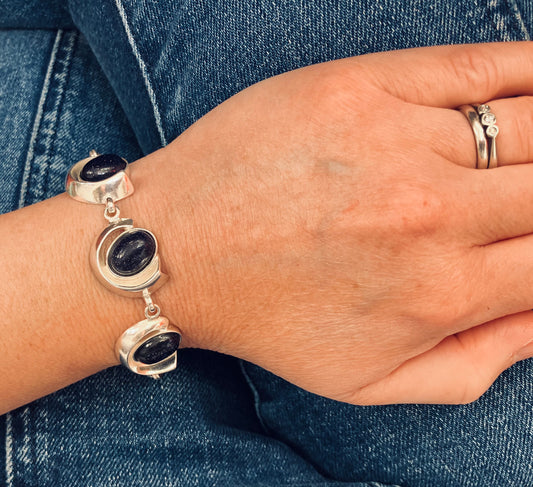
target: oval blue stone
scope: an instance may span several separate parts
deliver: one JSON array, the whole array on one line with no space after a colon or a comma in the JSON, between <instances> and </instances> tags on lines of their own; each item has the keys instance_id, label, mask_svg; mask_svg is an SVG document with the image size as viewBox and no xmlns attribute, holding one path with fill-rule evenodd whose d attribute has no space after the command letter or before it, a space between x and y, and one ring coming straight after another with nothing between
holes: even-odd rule
<instances>
[{"instance_id":1,"label":"oval blue stone","mask_svg":"<svg viewBox=\"0 0 533 487\"><path fill-rule=\"evenodd\" d=\"M111 270L116 274L120 276L131 276L140 272L147 267L154 256L156 251L156 243L154 238L148 231L141 229L137 229L123 234L113 244L108 253L108 263Z\"/></svg>"},{"instance_id":2,"label":"oval blue stone","mask_svg":"<svg viewBox=\"0 0 533 487\"><path fill-rule=\"evenodd\" d=\"M147 364L154 364L163 360L171 355L178 350L181 339L181 334L174 332L168 332L157 335L146 342L137 349L134 355L134 360Z\"/></svg>"},{"instance_id":3,"label":"oval blue stone","mask_svg":"<svg viewBox=\"0 0 533 487\"><path fill-rule=\"evenodd\" d=\"M80 173L80 177L85 181L92 182L96 182L104 180L112 176L118 172L125 169L127 165L126 161L119 156L114 154L103 154L89 160L85 165Z\"/></svg>"}]
</instances>

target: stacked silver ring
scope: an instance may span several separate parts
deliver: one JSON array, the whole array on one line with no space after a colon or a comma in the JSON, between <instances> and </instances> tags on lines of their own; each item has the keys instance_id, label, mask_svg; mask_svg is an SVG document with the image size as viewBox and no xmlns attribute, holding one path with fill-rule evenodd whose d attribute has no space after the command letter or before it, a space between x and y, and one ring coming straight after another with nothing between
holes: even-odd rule
<instances>
[{"instance_id":1,"label":"stacked silver ring","mask_svg":"<svg viewBox=\"0 0 533 487\"><path fill-rule=\"evenodd\" d=\"M485 104L477 105L463 105L458 108L465 116L469 122L473 130L477 152L476 169L489 169L497 167L498 161L496 146L496 138L499 132L499 129L496 123L496 118L489 105Z\"/></svg>"}]
</instances>

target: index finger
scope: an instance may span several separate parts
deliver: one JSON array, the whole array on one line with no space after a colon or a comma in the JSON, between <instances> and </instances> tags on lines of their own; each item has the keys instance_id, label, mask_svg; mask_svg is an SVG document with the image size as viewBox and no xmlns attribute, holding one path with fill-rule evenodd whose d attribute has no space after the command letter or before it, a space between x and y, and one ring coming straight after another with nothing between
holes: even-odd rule
<instances>
[{"instance_id":1,"label":"index finger","mask_svg":"<svg viewBox=\"0 0 533 487\"><path fill-rule=\"evenodd\" d=\"M407 102L436 107L453 108L464 104L517 95L533 94L533 42L529 41L426 47L366 55L359 58L367 67L371 66L376 81L384 91Z\"/></svg>"}]
</instances>

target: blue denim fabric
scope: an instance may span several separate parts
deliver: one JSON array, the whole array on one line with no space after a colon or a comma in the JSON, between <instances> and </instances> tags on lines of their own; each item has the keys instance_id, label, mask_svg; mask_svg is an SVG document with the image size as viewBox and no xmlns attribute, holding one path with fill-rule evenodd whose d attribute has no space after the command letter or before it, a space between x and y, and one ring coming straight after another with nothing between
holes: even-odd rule
<instances>
[{"instance_id":1,"label":"blue denim fabric","mask_svg":"<svg viewBox=\"0 0 533 487\"><path fill-rule=\"evenodd\" d=\"M25 29L56 29L75 28L69 12L67 2L63 0L40 0L10 1L2 0L0 3L0 28L5 28L12 29L16 28Z\"/></svg>"},{"instance_id":2,"label":"blue denim fabric","mask_svg":"<svg viewBox=\"0 0 533 487\"><path fill-rule=\"evenodd\" d=\"M0 486L135 486L344 485L353 487L392 485L427 487L533 486L533 407L532 360L517 364L499 378L489 392L474 404L463 406L408 405L380 407L356 407L314 396L251 364L211 352L190 350L181 352L179 369L158 382L138 377L121 368L110 369L0 417ZM533 7L530 0L452 0L405 1L381 0L278 2L257 0L219 1L48 0L42 1L0 0L0 77L0 212L6 212L61 193L67 168L91 149L120 153L131 161L166 144L211 108L252 83L287 70L322 61L369 52L413 46L499 40L528 39L533 27Z\"/></svg>"}]
</instances>

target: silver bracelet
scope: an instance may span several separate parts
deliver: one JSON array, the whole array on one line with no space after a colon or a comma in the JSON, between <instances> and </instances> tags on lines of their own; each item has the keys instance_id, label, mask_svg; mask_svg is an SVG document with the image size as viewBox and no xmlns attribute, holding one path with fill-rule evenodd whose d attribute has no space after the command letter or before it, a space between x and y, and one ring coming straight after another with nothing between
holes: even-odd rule
<instances>
[{"instance_id":1,"label":"silver bracelet","mask_svg":"<svg viewBox=\"0 0 533 487\"><path fill-rule=\"evenodd\" d=\"M109 224L97 238L90 254L90 264L98 280L109 289L123 296L144 299L146 305L144 311L145 318L129 328L118 338L115 348L117 357L124 366L136 373L158 379L161 374L175 369L177 364L177 353L181 339L181 331L169 323L168 319L160 315L160 307L152 301L151 295L167 281L168 276L161 271L157 240L151 232L145 229L134 227L132 219L120 218L120 211L116 202L131 195L134 191L129 175L128 162L115 154L99 154L93 150L88 158L80 160L70 170L66 179L66 191L73 198L81 202L105 205L104 216Z\"/></svg>"}]
</instances>

